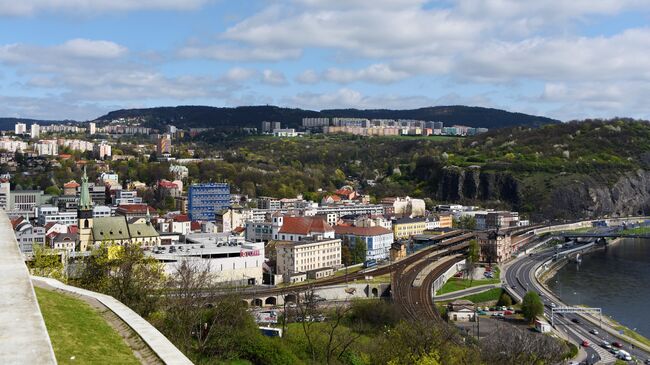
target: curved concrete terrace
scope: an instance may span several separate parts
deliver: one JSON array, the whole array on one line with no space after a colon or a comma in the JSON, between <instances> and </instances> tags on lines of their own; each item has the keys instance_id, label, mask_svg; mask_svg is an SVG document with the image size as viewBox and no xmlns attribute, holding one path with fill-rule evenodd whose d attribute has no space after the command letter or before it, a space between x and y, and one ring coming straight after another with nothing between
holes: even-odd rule
<instances>
[{"instance_id":1,"label":"curved concrete terrace","mask_svg":"<svg viewBox=\"0 0 650 365\"><path fill-rule=\"evenodd\" d=\"M19 250L11 224L5 212L0 209L0 279L0 293L3 293L0 297L0 362L4 364L57 364L50 340L23 257Z\"/></svg>"}]
</instances>

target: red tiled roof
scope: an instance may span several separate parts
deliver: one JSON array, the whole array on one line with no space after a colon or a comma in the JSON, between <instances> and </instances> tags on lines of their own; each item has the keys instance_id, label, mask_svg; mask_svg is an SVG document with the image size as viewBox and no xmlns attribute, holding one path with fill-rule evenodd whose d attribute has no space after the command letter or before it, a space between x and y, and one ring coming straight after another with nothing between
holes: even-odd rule
<instances>
[{"instance_id":1,"label":"red tiled roof","mask_svg":"<svg viewBox=\"0 0 650 365\"><path fill-rule=\"evenodd\" d=\"M174 189L178 188L178 185L176 183L166 180L162 180L160 181L159 182L159 187L169 189Z\"/></svg>"},{"instance_id":2,"label":"red tiled roof","mask_svg":"<svg viewBox=\"0 0 650 365\"><path fill-rule=\"evenodd\" d=\"M308 235L312 233L319 233L332 232L333 228L323 219L318 217L284 217L283 224L278 233L284 233L304 235Z\"/></svg>"},{"instance_id":3,"label":"red tiled roof","mask_svg":"<svg viewBox=\"0 0 650 365\"><path fill-rule=\"evenodd\" d=\"M191 224L191 229L192 231L196 231L201 229L201 223L197 221L192 221Z\"/></svg>"},{"instance_id":4,"label":"red tiled roof","mask_svg":"<svg viewBox=\"0 0 650 365\"><path fill-rule=\"evenodd\" d=\"M245 231L245 228L243 227L237 227L232 230L233 233L241 233Z\"/></svg>"},{"instance_id":5,"label":"red tiled roof","mask_svg":"<svg viewBox=\"0 0 650 365\"><path fill-rule=\"evenodd\" d=\"M323 198L325 200L331 199L333 201L341 201L341 197L337 195L328 195Z\"/></svg>"},{"instance_id":6,"label":"red tiled roof","mask_svg":"<svg viewBox=\"0 0 650 365\"><path fill-rule=\"evenodd\" d=\"M75 234L77 234L79 230L77 225L71 225L69 226L68 227L68 233Z\"/></svg>"},{"instance_id":7,"label":"red tiled roof","mask_svg":"<svg viewBox=\"0 0 650 365\"><path fill-rule=\"evenodd\" d=\"M349 195L353 193L353 191L349 189L340 189L336 191L335 194L340 195Z\"/></svg>"},{"instance_id":8,"label":"red tiled roof","mask_svg":"<svg viewBox=\"0 0 650 365\"><path fill-rule=\"evenodd\" d=\"M21 216L21 217L16 218L11 220L11 224L12 224L14 231L18 225L24 221L24 217Z\"/></svg>"},{"instance_id":9,"label":"red tiled roof","mask_svg":"<svg viewBox=\"0 0 650 365\"><path fill-rule=\"evenodd\" d=\"M148 208L150 213L152 213L156 212L156 209L147 205L148 204L122 204L124 205L119 205L116 211L126 213L146 213Z\"/></svg>"},{"instance_id":10,"label":"red tiled roof","mask_svg":"<svg viewBox=\"0 0 650 365\"><path fill-rule=\"evenodd\" d=\"M65 189L66 188L76 188L80 186L76 181L72 180L63 185Z\"/></svg>"},{"instance_id":11,"label":"red tiled roof","mask_svg":"<svg viewBox=\"0 0 650 365\"><path fill-rule=\"evenodd\" d=\"M188 215L178 215L173 218L173 220L176 222L185 222L190 221L190 220Z\"/></svg>"},{"instance_id":12,"label":"red tiled roof","mask_svg":"<svg viewBox=\"0 0 650 365\"><path fill-rule=\"evenodd\" d=\"M374 236L388 234L392 234L392 232L385 228L377 226L373 227L364 227L344 226L338 225L334 227L335 233L343 235L347 234L359 236Z\"/></svg>"}]
</instances>

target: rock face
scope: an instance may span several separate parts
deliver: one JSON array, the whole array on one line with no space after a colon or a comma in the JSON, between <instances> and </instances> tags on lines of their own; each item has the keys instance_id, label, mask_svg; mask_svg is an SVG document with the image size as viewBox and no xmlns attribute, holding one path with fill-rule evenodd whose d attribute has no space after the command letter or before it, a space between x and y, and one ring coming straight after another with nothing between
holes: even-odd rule
<instances>
[{"instance_id":1,"label":"rock face","mask_svg":"<svg viewBox=\"0 0 650 365\"><path fill-rule=\"evenodd\" d=\"M476 168L464 169L454 166L444 167L438 189L438 199L451 202L480 200L481 201L496 201L508 203L514 207L518 207L522 199L521 195L519 182L509 173L502 173L482 172Z\"/></svg>"},{"instance_id":2,"label":"rock face","mask_svg":"<svg viewBox=\"0 0 650 365\"><path fill-rule=\"evenodd\" d=\"M642 215L650 212L650 171L638 170L621 175L612 186L597 182L590 178L586 178L578 183L554 189L551 195L551 201L556 203L554 208L547 207L549 213L555 212L555 216L560 215L570 217L598 217L606 215L614 216Z\"/></svg>"},{"instance_id":3,"label":"rock face","mask_svg":"<svg viewBox=\"0 0 650 365\"><path fill-rule=\"evenodd\" d=\"M442 171L437 189L437 198L442 201L471 203L472 202L480 203L493 202L507 205L516 210L520 210L524 205L532 208L531 216L538 218L587 218L592 217L637 215L646 213L650 214L650 171L640 170L626 173L618 177L613 185L584 174L570 183L542 188L543 194L527 195L524 191L521 181L508 172L484 172L477 168L462 168L454 166L447 166Z\"/></svg>"}]
</instances>

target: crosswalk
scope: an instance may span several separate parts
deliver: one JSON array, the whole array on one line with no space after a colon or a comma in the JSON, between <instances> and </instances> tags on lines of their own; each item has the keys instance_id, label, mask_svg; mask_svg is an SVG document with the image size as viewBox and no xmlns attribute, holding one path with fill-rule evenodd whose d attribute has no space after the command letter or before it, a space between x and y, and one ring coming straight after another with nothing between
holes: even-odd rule
<instances>
[{"instance_id":1,"label":"crosswalk","mask_svg":"<svg viewBox=\"0 0 650 365\"><path fill-rule=\"evenodd\" d=\"M606 349L600 346L600 343L591 343L590 347L599 355L600 359L596 364L613 364L616 362L616 358ZM565 329L572 332L581 338L588 338L590 337L583 332L585 331L578 327L567 326Z\"/></svg>"}]
</instances>

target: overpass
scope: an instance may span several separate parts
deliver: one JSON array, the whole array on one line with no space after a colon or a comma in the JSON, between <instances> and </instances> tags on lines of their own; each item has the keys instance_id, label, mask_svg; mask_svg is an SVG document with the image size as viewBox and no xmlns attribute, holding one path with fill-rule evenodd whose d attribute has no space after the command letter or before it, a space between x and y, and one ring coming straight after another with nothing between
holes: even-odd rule
<instances>
[{"instance_id":1,"label":"overpass","mask_svg":"<svg viewBox=\"0 0 650 365\"><path fill-rule=\"evenodd\" d=\"M565 233L560 233L556 235L567 239L582 238L635 238L650 239L650 234L629 234L613 232L599 233L574 233L569 232Z\"/></svg>"}]
</instances>

